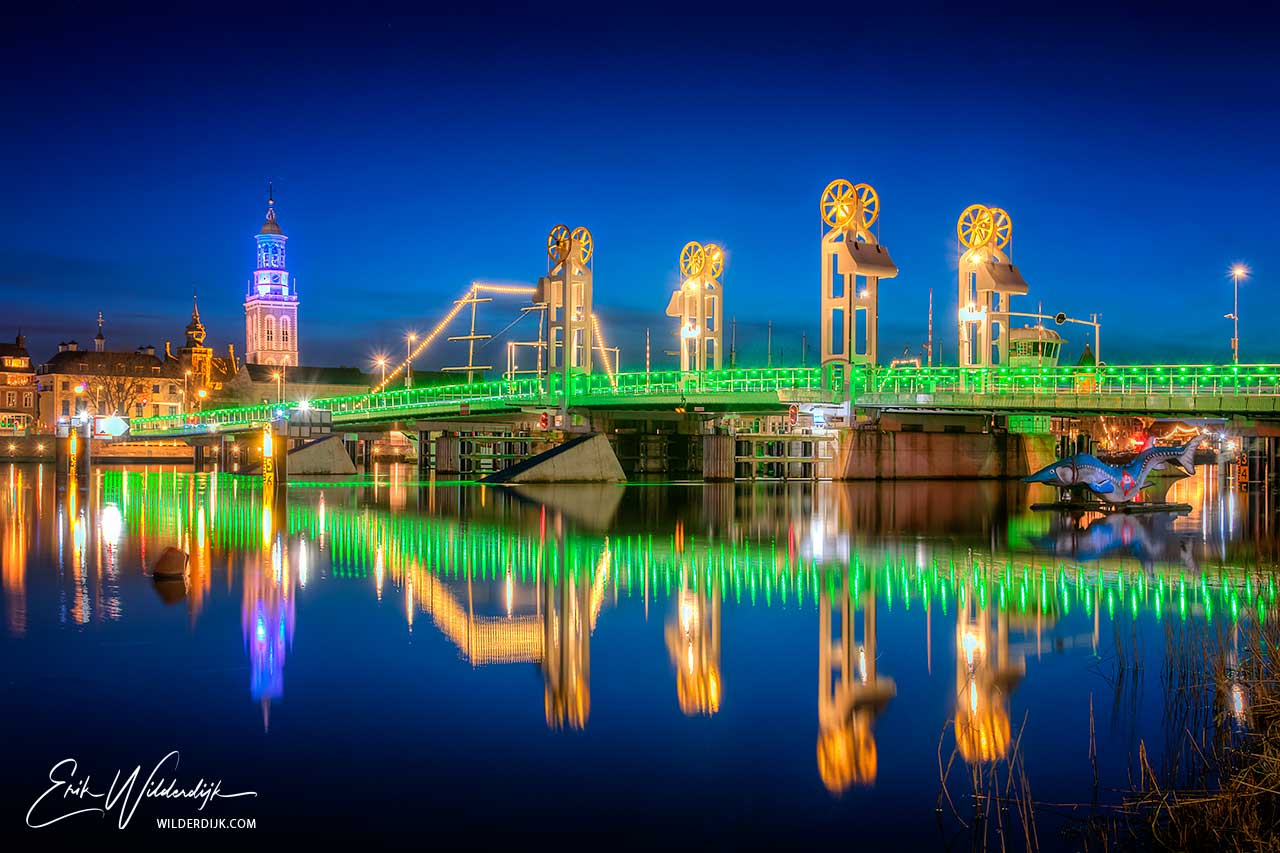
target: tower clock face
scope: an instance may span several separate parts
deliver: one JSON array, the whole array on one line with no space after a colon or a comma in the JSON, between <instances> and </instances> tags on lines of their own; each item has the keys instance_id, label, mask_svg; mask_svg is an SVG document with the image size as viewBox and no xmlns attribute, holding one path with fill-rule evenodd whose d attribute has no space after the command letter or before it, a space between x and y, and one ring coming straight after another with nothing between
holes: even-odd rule
<instances>
[{"instance_id":1,"label":"tower clock face","mask_svg":"<svg viewBox=\"0 0 1280 853\"><path fill-rule=\"evenodd\" d=\"M279 284L281 280L280 274L273 274L271 277L272 284Z\"/></svg>"}]
</instances>

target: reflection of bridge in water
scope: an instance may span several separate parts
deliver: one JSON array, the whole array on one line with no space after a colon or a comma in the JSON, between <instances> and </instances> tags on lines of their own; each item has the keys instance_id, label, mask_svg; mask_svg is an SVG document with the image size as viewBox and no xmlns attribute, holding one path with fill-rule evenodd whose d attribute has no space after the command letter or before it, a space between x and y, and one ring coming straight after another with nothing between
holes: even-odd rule
<instances>
[{"instance_id":1,"label":"reflection of bridge in water","mask_svg":"<svg viewBox=\"0 0 1280 853\"><path fill-rule=\"evenodd\" d=\"M1125 610L1131 618L1258 618L1275 605L1275 579L1255 566L1223 564L1194 573L1178 562L1145 562L1127 552L1086 564L1019 549L1029 518L1008 527L1013 547L994 548L915 536L902 514L888 514L881 523L904 531L897 540L870 542L849 530L876 531L880 525L850 523L870 510L845 492L821 496L830 513L796 525L797 513L744 513L742 530L725 524L700 537L680 526L668 535L630 532L616 524L607 536L575 523L551 504L530 503L501 490L443 489L418 496L438 514L424 515L363 504L346 488L314 493L296 488L282 515L263 505L252 480L232 476L105 472L87 498L70 491L63 501L81 500L102 520L113 507L126 531L150 542L200 542L198 584L206 588L214 554L244 554L242 621L250 664L251 693L264 709L283 696L283 669L293 641L298 589L322 577L340 583L370 583L380 597L398 588L410 630L425 616L474 666L533 662L542 670L547 725L583 727L590 716L590 638L608 603L623 597L670 603L664 638L675 676L676 701L685 714L716 714L725 699L719 644L725 605L814 604L819 624L818 764L824 782L835 791L876 777L875 718L894 702L895 682L880 671L876 618L885 611L923 609L928 632L955 620L957 743L967 761L999 759L1009 745L1009 697L1048 630L1073 611L1089 616L1094 632L1053 642L1097 648L1099 619ZM703 510L718 514L720 502L744 493L705 490ZM460 500L455 518L441 505ZM195 619L201 599L187 599Z\"/></svg>"}]
</instances>

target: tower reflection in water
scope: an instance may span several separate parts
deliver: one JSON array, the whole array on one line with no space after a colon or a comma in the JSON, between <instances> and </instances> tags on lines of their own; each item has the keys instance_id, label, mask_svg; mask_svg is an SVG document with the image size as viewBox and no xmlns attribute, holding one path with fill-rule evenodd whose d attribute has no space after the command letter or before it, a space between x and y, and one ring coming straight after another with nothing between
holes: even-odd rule
<instances>
[{"instance_id":1,"label":"tower reflection in water","mask_svg":"<svg viewBox=\"0 0 1280 853\"><path fill-rule=\"evenodd\" d=\"M264 730L269 730L271 701L282 699L284 690L284 668L287 655L292 646L296 613L296 579L291 571L283 533L277 529L277 515L268 504L262 510L262 547L255 561L251 556L246 563L243 583L241 617L244 640L250 663L250 694L261 704ZM306 548L304 540L299 547Z\"/></svg>"},{"instance_id":2,"label":"tower reflection in water","mask_svg":"<svg viewBox=\"0 0 1280 853\"><path fill-rule=\"evenodd\" d=\"M971 592L956 610L956 690L955 738L961 755L969 763L994 761L1006 756L1012 740L1008 698L1025 673L1025 664L1021 656L1010 657L1009 615L1006 611L994 610L979 602L977 594Z\"/></svg>"},{"instance_id":3,"label":"tower reflection in water","mask_svg":"<svg viewBox=\"0 0 1280 853\"><path fill-rule=\"evenodd\" d=\"M721 699L721 656L720 639L722 594L718 575L704 581L702 590L692 588L689 573L681 574L681 584L674 603L674 613L668 618L665 628L665 642L676 673L677 698L680 709L686 716L713 715L719 710Z\"/></svg>"},{"instance_id":4,"label":"tower reflection in water","mask_svg":"<svg viewBox=\"0 0 1280 853\"><path fill-rule=\"evenodd\" d=\"M819 595L819 666L817 766L824 785L834 793L842 792L854 784L871 785L877 777L878 757L872 723L897 693L893 678L878 675L875 574L845 571L835 589L825 583ZM856 618L859 604L862 612L862 633L857 637Z\"/></svg>"}]
</instances>

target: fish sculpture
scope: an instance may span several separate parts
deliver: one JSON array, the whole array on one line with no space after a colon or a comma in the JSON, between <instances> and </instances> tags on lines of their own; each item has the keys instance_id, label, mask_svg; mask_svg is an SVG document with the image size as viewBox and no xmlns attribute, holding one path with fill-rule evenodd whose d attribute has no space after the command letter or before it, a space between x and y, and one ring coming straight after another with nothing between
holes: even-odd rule
<instances>
[{"instance_id":1,"label":"fish sculpture","mask_svg":"<svg viewBox=\"0 0 1280 853\"><path fill-rule=\"evenodd\" d=\"M1029 483L1043 483L1063 488L1086 488L1110 503L1124 503L1133 500L1148 485L1147 480L1152 471L1171 463L1189 475L1194 473L1194 455L1200 439L1196 438L1181 447L1158 447L1149 445L1125 466L1114 466L1103 462L1090 454L1080 454L1052 463L1023 480Z\"/></svg>"}]
</instances>

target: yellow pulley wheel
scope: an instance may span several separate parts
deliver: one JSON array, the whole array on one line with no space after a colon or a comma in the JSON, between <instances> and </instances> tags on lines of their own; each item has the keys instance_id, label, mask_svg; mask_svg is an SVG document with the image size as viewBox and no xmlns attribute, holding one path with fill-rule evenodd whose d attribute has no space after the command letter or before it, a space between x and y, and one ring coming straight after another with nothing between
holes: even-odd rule
<instances>
[{"instance_id":1,"label":"yellow pulley wheel","mask_svg":"<svg viewBox=\"0 0 1280 853\"><path fill-rule=\"evenodd\" d=\"M981 204L975 204L966 208L962 213L957 224L957 232L960 242L969 249L975 249L984 247L990 242L994 229L994 220L991 210Z\"/></svg>"},{"instance_id":2,"label":"yellow pulley wheel","mask_svg":"<svg viewBox=\"0 0 1280 853\"><path fill-rule=\"evenodd\" d=\"M560 263L566 260L570 235L569 228L561 223L552 228L549 234L547 244L548 255L554 263Z\"/></svg>"},{"instance_id":3,"label":"yellow pulley wheel","mask_svg":"<svg viewBox=\"0 0 1280 853\"><path fill-rule=\"evenodd\" d=\"M853 194L857 204L854 212L853 223L859 226L860 230L868 230L878 217L879 211L879 201L877 191L867 183L860 183L853 187Z\"/></svg>"},{"instance_id":4,"label":"yellow pulley wheel","mask_svg":"<svg viewBox=\"0 0 1280 853\"><path fill-rule=\"evenodd\" d=\"M855 189L852 183L843 179L833 180L824 190L820 200L820 212L824 221L831 227L843 227L855 216L857 205Z\"/></svg>"},{"instance_id":5,"label":"yellow pulley wheel","mask_svg":"<svg viewBox=\"0 0 1280 853\"><path fill-rule=\"evenodd\" d=\"M590 231L584 227L576 227L572 233L572 239L578 247L579 255L579 263L584 265L591 259L593 252L593 240Z\"/></svg>"},{"instance_id":6,"label":"yellow pulley wheel","mask_svg":"<svg viewBox=\"0 0 1280 853\"><path fill-rule=\"evenodd\" d=\"M706 256L703 246L697 242L691 241L684 246L680 254L680 269L685 278L695 277L701 274L706 264Z\"/></svg>"},{"instance_id":7,"label":"yellow pulley wheel","mask_svg":"<svg viewBox=\"0 0 1280 853\"><path fill-rule=\"evenodd\" d=\"M712 244L706 244L703 248L704 255L709 266L708 271L712 278L718 279L723 271L724 263L724 252L718 245Z\"/></svg>"},{"instance_id":8,"label":"yellow pulley wheel","mask_svg":"<svg viewBox=\"0 0 1280 853\"><path fill-rule=\"evenodd\" d=\"M1003 209L994 207L989 209L993 219L994 248L1001 249L1007 245L1011 238L1011 216Z\"/></svg>"}]
</instances>

